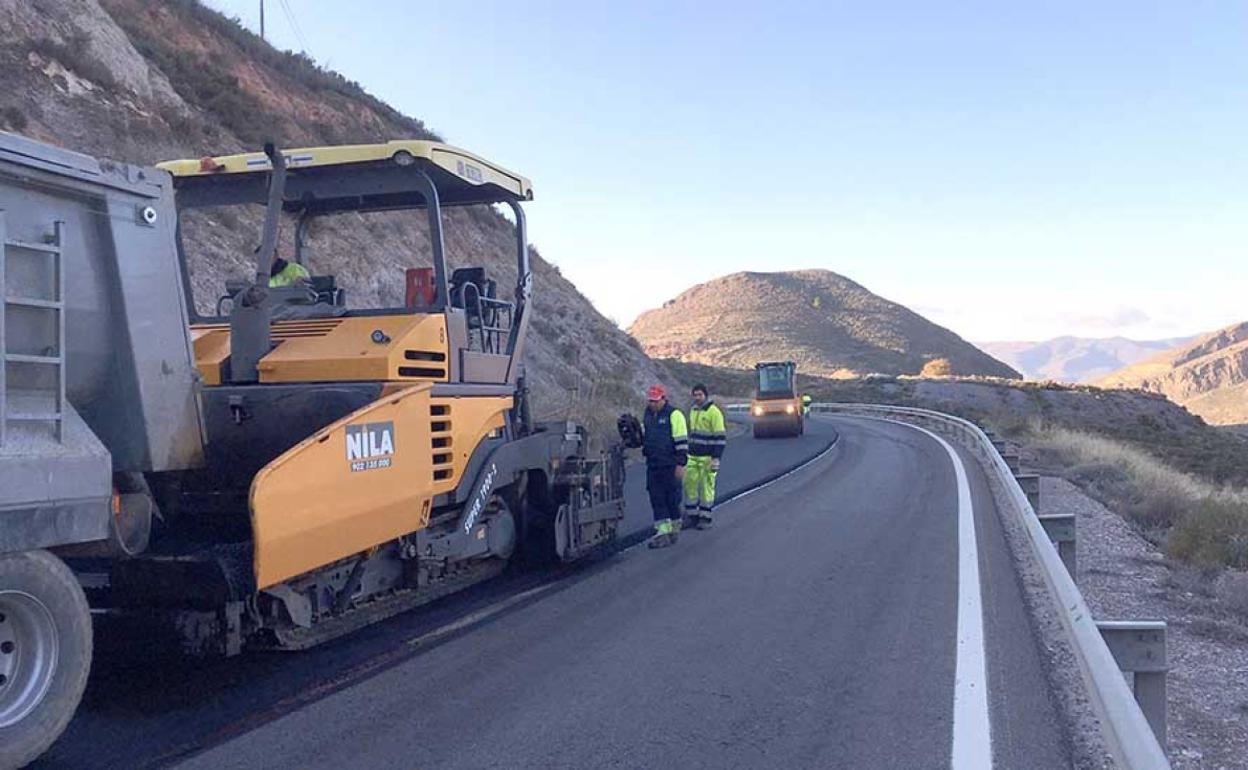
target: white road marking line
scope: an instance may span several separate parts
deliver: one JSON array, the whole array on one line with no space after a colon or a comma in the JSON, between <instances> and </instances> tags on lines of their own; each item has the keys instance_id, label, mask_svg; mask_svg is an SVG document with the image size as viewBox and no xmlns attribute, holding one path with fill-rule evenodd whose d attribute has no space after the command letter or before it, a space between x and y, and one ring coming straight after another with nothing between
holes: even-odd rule
<instances>
[{"instance_id":1,"label":"white road marking line","mask_svg":"<svg viewBox=\"0 0 1248 770\"><path fill-rule=\"evenodd\" d=\"M953 715L953 737L950 767L954 770L978 770L992 767L991 729L987 693L986 661L977 540L974 513L967 475L961 458L951 445L933 432L911 424L889 420L925 433L943 446L953 463L958 491L958 587L957 642Z\"/></svg>"},{"instance_id":2,"label":"white road marking line","mask_svg":"<svg viewBox=\"0 0 1248 770\"><path fill-rule=\"evenodd\" d=\"M720 506L739 500L773 485L806 468L823 458L837 447L839 443L839 438L817 455L770 481L732 496L721 502L717 501L715 505Z\"/></svg>"}]
</instances>

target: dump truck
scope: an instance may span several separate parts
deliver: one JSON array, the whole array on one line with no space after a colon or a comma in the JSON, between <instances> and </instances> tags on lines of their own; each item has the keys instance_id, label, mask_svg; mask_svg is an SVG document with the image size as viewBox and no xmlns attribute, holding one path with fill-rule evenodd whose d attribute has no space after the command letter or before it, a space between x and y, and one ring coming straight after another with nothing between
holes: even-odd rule
<instances>
[{"instance_id":1,"label":"dump truck","mask_svg":"<svg viewBox=\"0 0 1248 770\"><path fill-rule=\"evenodd\" d=\"M801 435L804 431L804 405L796 384L796 364L791 361L779 362L762 362L755 365L755 392L751 404L751 413L753 420L753 434L756 438L789 437Z\"/></svg>"},{"instance_id":2,"label":"dump truck","mask_svg":"<svg viewBox=\"0 0 1248 770\"><path fill-rule=\"evenodd\" d=\"M98 159L0 132L0 582L0 766L24 765L46 749L67 725L82 695L92 658L93 613L176 640L190 654L234 655L249 648L299 650L491 577L522 560L573 560L610 546L623 516L624 464L619 446L593 454L582 426L533 421L521 362L531 317L533 285L523 205L533 197L530 180L467 152L438 142L406 141L209 156L140 167ZM318 272L307 238L311 224L340 215L369 219L422 217L433 253L388 276L404 305L354 309L334 276ZM509 298L481 265L449 268L443 236L444 210L461 206L507 207L515 221L516 284ZM240 211L215 218L216 227L250 228L256 247L236 256L246 273L218 288L208 316L196 309L186 238L195 212ZM282 262L301 265L299 281L271 282L283 222L293 224L294 244Z\"/></svg>"}]
</instances>

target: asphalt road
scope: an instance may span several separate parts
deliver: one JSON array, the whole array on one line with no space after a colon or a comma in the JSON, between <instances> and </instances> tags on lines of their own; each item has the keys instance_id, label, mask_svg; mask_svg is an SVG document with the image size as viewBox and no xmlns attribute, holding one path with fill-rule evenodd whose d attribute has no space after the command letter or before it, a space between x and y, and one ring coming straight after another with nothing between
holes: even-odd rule
<instances>
[{"instance_id":1,"label":"asphalt road","mask_svg":"<svg viewBox=\"0 0 1248 770\"><path fill-rule=\"evenodd\" d=\"M300 701L277 719L272 709L251 729L187 759L185 768L490 767L804 767L903 768L984 767L963 757L989 758L999 768L1054 768L1070 764L1012 568L983 477L968 458L961 490L954 460L940 441L909 426L844 417L834 422L841 438L827 458L721 509L715 530L683 534L678 547L658 551L636 548L559 580L534 599L490 615L447 634L409 638L408 654L344 683L331 678L317 696ZM752 469L793 448L777 441L732 453ZM303 670L327 658L323 651L298 663Z\"/></svg>"},{"instance_id":2,"label":"asphalt road","mask_svg":"<svg viewBox=\"0 0 1248 770\"><path fill-rule=\"evenodd\" d=\"M629 556L516 575L510 574L307 652L246 654L231 660L195 661L150 646L145 639L120 636L106 625L98 630L96 661L83 704L64 737L34 766L40 768L164 767L278 720L344 690L373 681L383 673L424 655L437 643L456 643L454 637L488 633L491 624L474 620L481 615L528 614L530 606L557 599L563 590L628 563ZM733 436L720 473L720 492L723 498L764 482L819 454L829 446L836 433L826 426L800 438L757 442L747 434ZM625 534L630 541L640 541L650 531L651 521L641 468L629 469ZM236 757L238 767L264 763L265 757ZM406 714L420 705L414 701L403 708ZM414 766L399 757L398 766ZM282 766L299 767L294 760Z\"/></svg>"}]
</instances>

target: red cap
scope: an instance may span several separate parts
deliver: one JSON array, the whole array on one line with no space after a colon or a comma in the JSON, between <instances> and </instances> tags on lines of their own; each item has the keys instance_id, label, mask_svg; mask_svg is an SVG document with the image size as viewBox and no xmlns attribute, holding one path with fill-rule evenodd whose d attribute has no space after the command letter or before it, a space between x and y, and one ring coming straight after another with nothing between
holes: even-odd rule
<instances>
[{"instance_id":1,"label":"red cap","mask_svg":"<svg viewBox=\"0 0 1248 770\"><path fill-rule=\"evenodd\" d=\"M653 384L648 390L647 394L648 400L655 401L665 399L667 395L665 387L661 384Z\"/></svg>"}]
</instances>

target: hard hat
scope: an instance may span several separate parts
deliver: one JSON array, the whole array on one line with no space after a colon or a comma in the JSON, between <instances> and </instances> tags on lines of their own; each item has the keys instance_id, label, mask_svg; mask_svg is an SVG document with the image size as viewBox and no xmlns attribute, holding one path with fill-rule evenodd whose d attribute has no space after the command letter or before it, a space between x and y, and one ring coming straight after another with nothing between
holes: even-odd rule
<instances>
[{"instance_id":1,"label":"hard hat","mask_svg":"<svg viewBox=\"0 0 1248 770\"><path fill-rule=\"evenodd\" d=\"M647 392L647 396L648 400L655 401L665 399L667 395L666 388L661 384L655 384L650 386Z\"/></svg>"}]
</instances>

